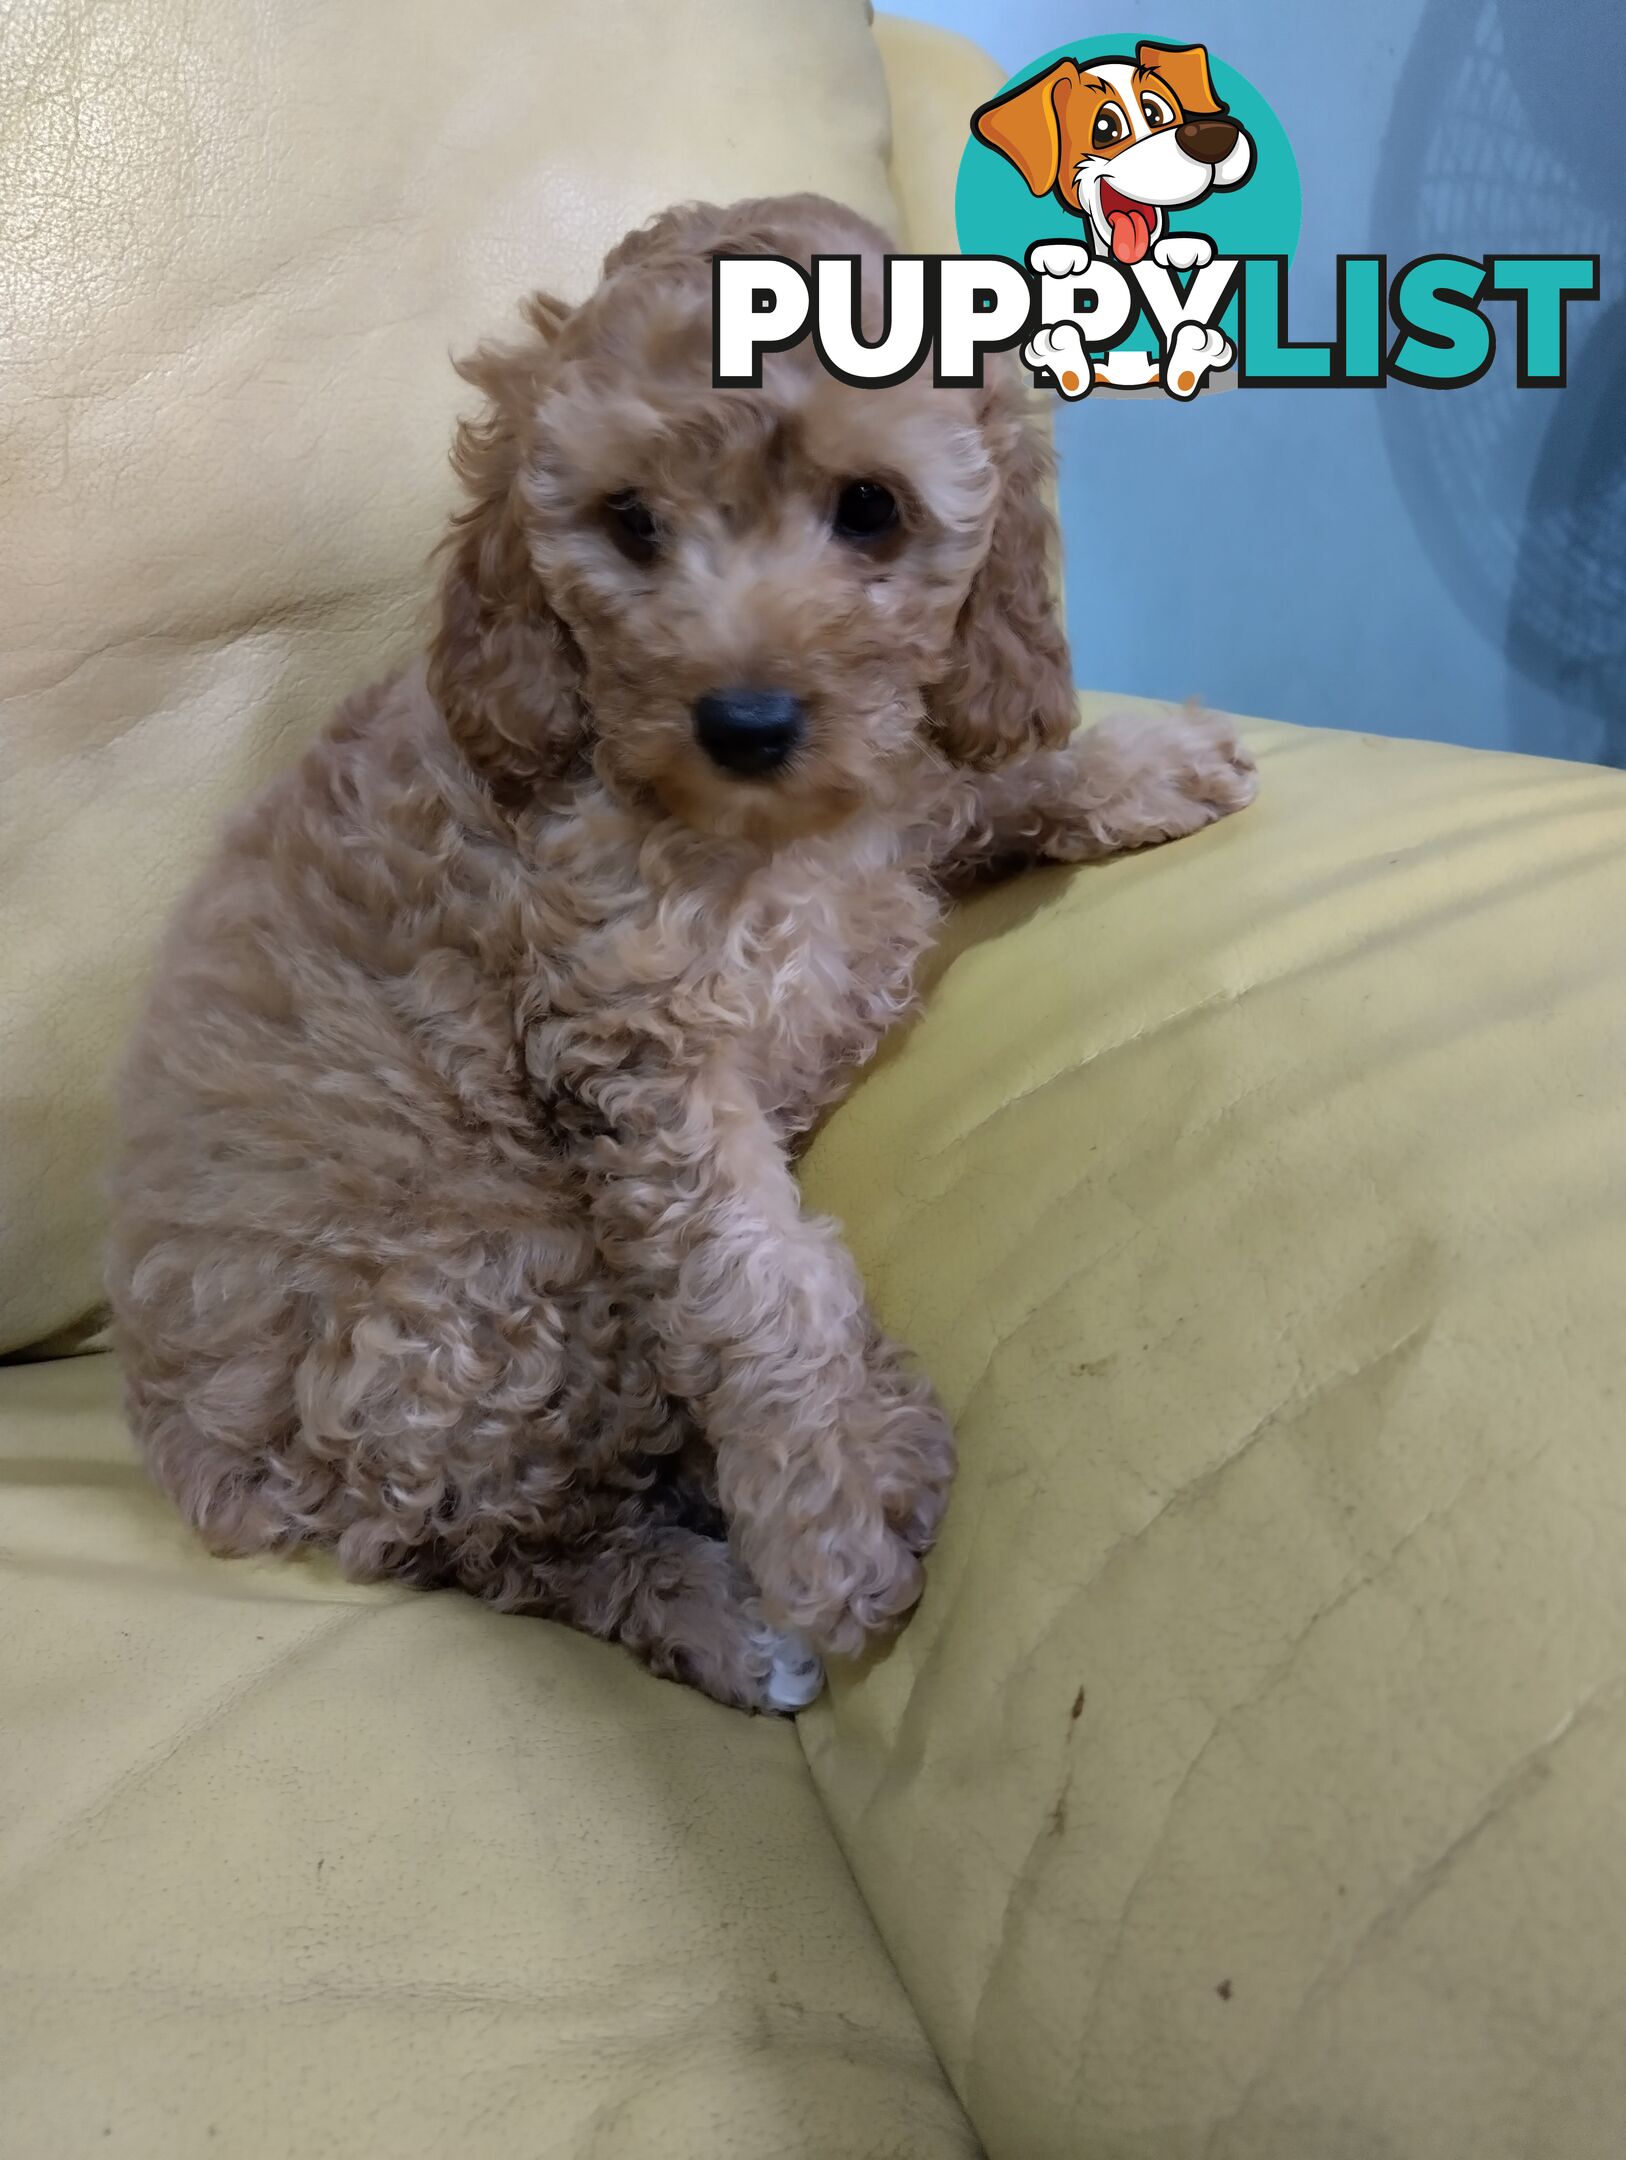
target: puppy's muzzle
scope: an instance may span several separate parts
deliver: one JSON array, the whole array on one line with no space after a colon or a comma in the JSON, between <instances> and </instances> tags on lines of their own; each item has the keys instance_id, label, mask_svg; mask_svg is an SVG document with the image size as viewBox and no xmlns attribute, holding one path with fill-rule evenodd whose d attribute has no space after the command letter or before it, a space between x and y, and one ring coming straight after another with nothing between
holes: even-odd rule
<instances>
[{"instance_id":1,"label":"puppy's muzzle","mask_svg":"<svg viewBox=\"0 0 1626 2160\"><path fill-rule=\"evenodd\" d=\"M1180 149L1199 162L1212 165L1220 164L1235 147L1240 131L1239 124L1226 117L1218 116L1195 121L1187 120L1176 129L1176 140Z\"/></svg>"},{"instance_id":2,"label":"puppy's muzzle","mask_svg":"<svg viewBox=\"0 0 1626 2160\"><path fill-rule=\"evenodd\" d=\"M785 691L752 689L709 692L696 699L692 710L696 737L710 759L722 769L741 777L766 777L781 769L806 735L806 715L800 699Z\"/></svg>"}]
</instances>

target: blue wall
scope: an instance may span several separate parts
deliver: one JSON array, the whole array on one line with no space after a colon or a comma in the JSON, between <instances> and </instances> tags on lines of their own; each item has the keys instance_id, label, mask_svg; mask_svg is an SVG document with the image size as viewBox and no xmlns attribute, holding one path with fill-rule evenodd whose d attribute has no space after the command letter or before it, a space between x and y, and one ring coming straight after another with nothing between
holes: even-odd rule
<instances>
[{"instance_id":1,"label":"blue wall","mask_svg":"<svg viewBox=\"0 0 1626 2160\"><path fill-rule=\"evenodd\" d=\"M1440 394L1392 383L1380 391L1219 391L1182 408L1161 397L1057 403L1070 619L1079 678L1093 687L1179 697L1290 719L1626 763L1626 117L1626 0L1209 0L1189 21L1125 0L1087 9L1064 0L884 0L894 10L962 30L1012 72L1057 44L1110 32L1203 42L1253 81L1287 127L1304 183L1304 226L1291 286L1293 336L1333 334L1332 263L1338 251L1384 251L1393 266L1427 253L1576 252L1602 256L1601 298L1570 309L1569 382L1560 392L1516 388L1510 308L1493 307L1504 342L1481 383Z\"/></svg>"}]
</instances>

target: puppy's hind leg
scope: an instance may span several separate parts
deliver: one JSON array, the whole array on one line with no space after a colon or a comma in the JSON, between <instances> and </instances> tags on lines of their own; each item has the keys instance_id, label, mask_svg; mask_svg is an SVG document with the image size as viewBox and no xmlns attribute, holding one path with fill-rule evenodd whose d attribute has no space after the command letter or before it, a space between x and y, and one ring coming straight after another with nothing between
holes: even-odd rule
<instances>
[{"instance_id":1,"label":"puppy's hind leg","mask_svg":"<svg viewBox=\"0 0 1626 2160\"><path fill-rule=\"evenodd\" d=\"M791 1713L809 1704L823 1688L823 1667L799 1636L769 1624L754 1588L725 1543L651 1512L624 1519L589 1548L527 1563L522 1574L511 1562L497 1582L466 1581L466 1586L502 1605L556 1619L628 1649L658 1675L691 1685L722 1703L756 1711Z\"/></svg>"}]
</instances>

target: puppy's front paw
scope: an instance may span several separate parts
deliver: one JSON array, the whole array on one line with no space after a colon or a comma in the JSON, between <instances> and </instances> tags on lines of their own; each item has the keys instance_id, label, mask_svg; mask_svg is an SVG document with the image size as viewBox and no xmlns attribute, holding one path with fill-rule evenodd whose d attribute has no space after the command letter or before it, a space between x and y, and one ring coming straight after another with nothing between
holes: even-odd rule
<instances>
[{"instance_id":1,"label":"puppy's front paw","mask_svg":"<svg viewBox=\"0 0 1626 2160\"><path fill-rule=\"evenodd\" d=\"M935 1542L948 1501L956 1463L956 1451L951 1428L928 1383L913 1370L898 1345L877 1332L866 1350L866 1361L875 1399L863 1456L887 1523L917 1555L925 1555Z\"/></svg>"},{"instance_id":2,"label":"puppy's front paw","mask_svg":"<svg viewBox=\"0 0 1626 2160\"><path fill-rule=\"evenodd\" d=\"M780 1466L787 1474L761 1482L742 1477L728 1502L733 1540L760 1592L764 1613L775 1626L797 1632L819 1650L855 1656L871 1636L894 1628L917 1603L924 1584L922 1557L934 1541L946 1506L955 1463L953 1436L929 1386L890 1339L873 1329L863 1348L862 1377L834 1412L832 1425ZM776 1450L754 1460L772 1465Z\"/></svg>"},{"instance_id":3,"label":"puppy's front paw","mask_svg":"<svg viewBox=\"0 0 1626 2160\"><path fill-rule=\"evenodd\" d=\"M1207 236L1195 233L1170 233L1156 243L1151 250L1153 261L1165 268L1183 272L1205 267L1214 259L1214 245Z\"/></svg>"},{"instance_id":4,"label":"puppy's front paw","mask_svg":"<svg viewBox=\"0 0 1626 2160\"><path fill-rule=\"evenodd\" d=\"M1187 399L1194 396L1210 373L1219 372L1229 366L1234 356L1234 350L1229 339L1220 330L1191 322L1180 324L1171 341L1164 371L1165 386L1176 398Z\"/></svg>"},{"instance_id":5,"label":"puppy's front paw","mask_svg":"<svg viewBox=\"0 0 1626 2160\"><path fill-rule=\"evenodd\" d=\"M871 1635L894 1628L919 1600L924 1580L921 1562L905 1537L890 1524L871 1493L837 1493L820 1520L772 1526L751 1540L751 1555L766 1607L777 1621L824 1651L842 1655L858 1655Z\"/></svg>"},{"instance_id":6,"label":"puppy's front paw","mask_svg":"<svg viewBox=\"0 0 1626 2160\"><path fill-rule=\"evenodd\" d=\"M1071 815L1060 822L1045 851L1056 859L1070 861L1184 837L1248 805L1257 793L1257 769L1230 720L1223 716L1191 708L1143 720L1125 718L1104 722L1077 741L1074 752L1080 767L1078 796Z\"/></svg>"},{"instance_id":7,"label":"puppy's front paw","mask_svg":"<svg viewBox=\"0 0 1626 2160\"><path fill-rule=\"evenodd\" d=\"M1027 251L1026 262L1031 272L1042 278L1062 279L1082 276L1089 270L1092 259L1089 247L1085 243L1062 240L1036 243Z\"/></svg>"},{"instance_id":8,"label":"puppy's front paw","mask_svg":"<svg viewBox=\"0 0 1626 2160\"><path fill-rule=\"evenodd\" d=\"M1048 374L1065 396L1075 398L1087 395L1092 385L1093 369L1079 330L1069 321L1039 329L1023 347L1022 358L1035 375Z\"/></svg>"}]
</instances>

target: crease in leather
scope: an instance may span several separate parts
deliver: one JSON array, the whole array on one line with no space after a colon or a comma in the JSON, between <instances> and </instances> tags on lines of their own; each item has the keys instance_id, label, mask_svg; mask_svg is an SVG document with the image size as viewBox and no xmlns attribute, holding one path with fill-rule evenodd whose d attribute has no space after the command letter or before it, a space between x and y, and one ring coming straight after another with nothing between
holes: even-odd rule
<instances>
[{"instance_id":1,"label":"crease in leather","mask_svg":"<svg viewBox=\"0 0 1626 2160\"><path fill-rule=\"evenodd\" d=\"M302 1567L305 1563L295 1556L271 1561L233 1560L208 1582L189 1585L189 1595L199 1602L229 1605L260 1604L278 1612L293 1607L379 1609L422 1593L385 1589L377 1585L349 1584L336 1577L326 1591L312 1594L301 1584L297 1592L271 1587L276 1577L259 1571ZM84 1560L71 1554L18 1552L14 1547L0 1547L0 1557L8 1570L46 1580L71 1581L83 1577ZM95 1575L99 1583L158 1584L172 1579L172 1555L167 1553L147 1563L98 1556ZM174 1534L177 1541L187 1534L177 1527Z\"/></svg>"},{"instance_id":2,"label":"crease in leather","mask_svg":"<svg viewBox=\"0 0 1626 2160\"><path fill-rule=\"evenodd\" d=\"M35 1344L0 1352L0 1366L29 1364L97 1354L108 1346L97 1339L110 1322L110 1312L106 1304L99 1302Z\"/></svg>"},{"instance_id":3,"label":"crease in leather","mask_svg":"<svg viewBox=\"0 0 1626 2160\"><path fill-rule=\"evenodd\" d=\"M1241 2124L1256 2097L1307 2020L1327 1996L1357 1969L1372 1944L1400 1931L1420 1906L1443 1886L1456 1863L1474 1844L1545 1782L1552 1754L1603 1705L1626 1697L1626 1675L1615 1675L1595 1688L1564 1716L1555 1730L1513 1764L1484 1797L1483 1804L1469 1821L1394 1891L1391 1898L1341 1957L1329 1962L1307 1990L1233 2110L1210 2126L1203 2148L1203 2160L1218 2160L1221 2139Z\"/></svg>"},{"instance_id":4,"label":"crease in leather","mask_svg":"<svg viewBox=\"0 0 1626 2160\"><path fill-rule=\"evenodd\" d=\"M967 1126L954 1131L915 1161L927 1164L949 1154L963 1158L969 1142L1005 1114L1071 1077L1096 1074L1110 1059L1130 1049L1156 1046L1164 1037L1225 1007L1240 1005L1262 992L1293 990L1324 977L1329 968L1355 965L1388 948L1401 946L1440 926L1484 913L1490 904L1514 905L1550 885L1562 883L1618 858L1618 843L1609 840L1588 854L1572 855L1562 862L1534 864L1520 876L1501 878L1488 894L1477 890L1416 910L1395 922L1371 927L1343 948L1321 947L1293 966L1220 989L1160 1013L1129 1032L1045 1073L1035 1083L1001 1099ZM1306 905L1356 891L1386 875L1392 864L1374 857L1294 892L1295 904ZM1443 860L1437 843L1419 843L1409 851L1418 862ZM1504 823L1525 836L1528 818L1515 814ZM1567 807L1553 811L1554 821L1569 825L1575 813ZM945 982L960 962L958 954L945 972ZM1094 1173L1087 1168L1081 1183Z\"/></svg>"},{"instance_id":5,"label":"crease in leather","mask_svg":"<svg viewBox=\"0 0 1626 2160\"><path fill-rule=\"evenodd\" d=\"M1188 1025L1205 1021L1217 1011L1242 1005L1264 993L1295 990L1322 981L1331 969L1356 966L1382 951L1402 947L1434 928L1485 912L1485 899L1471 895L1456 897L1364 933L1343 949L1320 948L1301 963L1168 1009L1135 1029L1045 1073L1037 1082L1005 1097L913 1161L924 1165L952 1155L963 1168L969 1143L1013 1110L1072 1078L1098 1075L1101 1067L1126 1050L1156 1047ZM1491 898L1514 904L1534 892L1618 859L1618 844L1606 842L1590 854L1552 865L1533 866L1523 877L1499 884ZM1555 998L1568 988L1607 979L1607 961L1594 960L1569 983L1550 980L1543 988ZM1319 896L1355 889L1366 882L1365 873L1327 885ZM1098 1174L1091 1161L1065 1197L1071 1199ZM1219 1124L1239 1106L1227 1102L1214 1109L1212 1125ZM1438 1045L1414 1034L1409 1049L1418 1054ZM1460 1025L1443 1032L1439 1042L1456 1041L1462 1032ZM1492 1016L1496 1024L1507 1024L1515 1017L1502 1008ZM899 1186L900 1198L919 1197ZM1349 1083L1358 1086L1363 1076L1356 1072ZM1211 1128L1198 1127L1191 1138Z\"/></svg>"},{"instance_id":6,"label":"crease in leather","mask_svg":"<svg viewBox=\"0 0 1626 2160\"><path fill-rule=\"evenodd\" d=\"M1027 1670L1044 1641L1064 1632L1069 1614L1096 1593L1109 1571L1141 1548L1165 1520L1199 1507L1260 1442L1288 1431L1322 1403L1397 1362L1433 1333L1439 1316L1429 1312L1390 1343L1339 1372L1298 1387L1269 1410L1222 1456L1175 1488L1146 1519L1112 1540L1060 1604L1048 1611L1037 1633L1007 1649L1010 1670ZM951 2070L966 2107L976 2116L978 2069L984 2063L983 2026L987 2009L1006 1980L1004 1964L1015 1928L1032 1913L1032 1896L1020 1896L1025 1875L1035 1875L1052 1854L1064 1823L1073 1771L1068 1767L1058 1799L1041 1812L1000 1914L1000 1929L980 1979L967 2045ZM906 1744L910 1729L925 1733L942 1714L931 1684L931 1668L944 1659L950 1622L943 1622L915 1673L883 1771L850 1826L836 1818L836 1831L862 1889L867 1880L859 1860L866 1820L877 1806L905 1794L924 1768L924 1746ZM1184 1792L1214 1740L1249 1704L1239 1701L1216 1720L1170 1794L1158 1836L1129 1889L1086 2011L1071 2083L1082 2081L1097 2013L1134 1918L1135 1901L1151 1875ZM979 1393L994 1364L1042 1311L1079 1286L1071 1274L994 1345L971 1394ZM972 1526L972 1545L958 1567L962 1580L975 1574L978 1548L992 1532L980 1513ZM1261 1701L1300 1656L1311 1629L1305 1630L1256 1696ZM1367 1571L1315 1617L1315 1625L1357 1591L1377 1580ZM1402 1535L1384 1567L1438 1515L1438 1510ZM956 1422L969 1427L966 1400Z\"/></svg>"},{"instance_id":7,"label":"crease in leather","mask_svg":"<svg viewBox=\"0 0 1626 2160\"><path fill-rule=\"evenodd\" d=\"M286 1678L344 1628L347 1621L361 1614L389 1609L379 1604L353 1604L334 1611L295 1644L279 1648L273 1657L247 1673L236 1673L230 1683L181 1728L165 1734L137 1760L124 1764L104 1786L76 1809L52 1816L49 1837L32 1850L11 1852L0 1878L0 1909L15 1898L17 1891L128 1794L133 1792L269 1684Z\"/></svg>"},{"instance_id":8,"label":"crease in leather","mask_svg":"<svg viewBox=\"0 0 1626 2160\"><path fill-rule=\"evenodd\" d=\"M1263 1439L1290 1428L1333 1393L1357 1385L1371 1373L1404 1358L1414 1344L1426 1339L1435 1324L1431 1315L1417 1322L1395 1341L1353 1367L1283 1401L1265 1413L1239 1443L1168 1496L1146 1520L1114 1539L1059 1606L1050 1607L1037 1635L1010 1643L1007 1662L1017 1671L1031 1664L1041 1644L1064 1631L1067 1615L1093 1595L1110 1569L1143 1544L1166 1518L1197 1507ZM866 1821L877 1806L906 1792L926 1768L923 1736L942 1715L942 1704L932 1688L933 1669L943 1663L952 1621L940 1622L917 1668L881 1775L864 1797L851 1824L835 1819L836 1832L862 1890L866 1878L856 1865ZM1012 1876L996 1940L983 1967L968 2045L957 2067L957 2086L983 2058L980 2036L984 2010L1004 1982L1003 1965L1012 1933L1028 1916L1032 1900L1023 1896L1023 1880L1051 1856L1064 1826L1073 1775L1069 1766L1058 1798L1038 1817L1024 1858ZM1216 1718L1208 1736L1182 1774L1164 1812L1163 1827L1128 1892L1090 2002L1076 2060L1083 2064L1095 2007L1110 1982L1113 1963L1131 1925L1136 1894L1150 1875L1182 1796L1213 1740L1248 1704L1244 1700ZM957 1570L962 1579L974 1576L987 1518L978 1513L971 1535L971 1546ZM1269 1680L1276 1682L1301 1656L1307 1629ZM1362 1574L1349 1589L1370 1588L1374 1577ZM1401 1537L1396 1553L1425 1525L1419 1523ZM976 2093L962 2085L962 2096L972 2108ZM989 1364L1013 1339L1003 1337ZM1257 1691L1261 1701L1271 1691L1268 1683ZM990 1849L990 1864L1004 1865ZM1032 1314L1012 1333L1019 1336Z\"/></svg>"},{"instance_id":9,"label":"crease in leather","mask_svg":"<svg viewBox=\"0 0 1626 2160\"><path fill-rule=\"evenodd\" d=\"M266 633L309 626L313 618L338 615L384 597L398 598L398 579L381 577L276 598L257 598L253 605L223 616L152 627L132 627L80 652L58 675L42 678L15 677L0 692L0 719L5 717L6 707L59 691L87 666L115 655L145 655L181 650L201 657ZM153 715L132 711L120 735L134 733ZM98 755L108 744L97 741L82 754Z\"/></svg>"},{"instance_id":10,"label":"crease in leather","mask_svg":"<svg viewBox=\"0 0 1626 2160\"><path fill-rule=\"evenodd\" d=\"M1184 1797L1195 1781L1216 1742L1231 1734L1237 1720L1266 1702L1301 1663L1306 1646L1319 1628L1358 1594L1378 1588L1389 1571L1420 1534L1439 1524L1464 1497L1464 1487L1445 1508L1432 1509L1405 1531L1376 1567L1358 1567L1296 1634L1288 1651L1249 1692L1212 1715L1211 1728L1180 1774L1163 1808L1159 1830L1141 1863L1125 1899L1088 2005L1079 2048L1080 2065L1088 2051L1100 2004L1111 1984L1116 1964L1133 1925L1137 1901L1164 1854ZM1240 1447L1166 1501L1144 1527L1119 1541L1091 1579L1092 1587L1127 1545L1137 1542L1182 1502L1195 1503L1274 1429L1288 1427L1333 1389L1321 1389L1298 1410L1271 1412ZM1412 1343L1426 1336L1433 1324L1424 1320L1392 1346L1343 1377L1340 1385L1349 1386L1404 1356Z\"/></svg>"},{"instance_id":11,"label":"crease in leather","mask_svg":"<svg viewBox=\"0 0 1626 2160\"><path fill-rule=\"evenodd\" d=\"M1003 1333L996 1333L970 1385L958 1393L953 1408L956 1419L969 1420L1000 1356L1033 1325L1048 1314L1055 1304L1074 1292L1088 1275L1119 1260L1144 1234L1145 1223L1136 1218L1136 1227L1113 1245L1091 1255L1081 1270L1066 1272L1042 1298L1028 1306ZM1097 1174L1093 1164L1063 1193L1050 1200L1025 1227L1025 1244L1061 1205L1072 1204ZM1134 1218L1134 1210L1117 1195L1125 1213Z\"/></svg>"},{"instance_id":12,"label":"crease in leather","mask_svg":"<svg viewBox=\"0 0 1626 2160\"><path fill-rule=\"evenodd\" d=\"M1292 1428L1330 1395L1358 1384L1370 1374L1398 1361L1433 1329L1433 1319L1423 1319L1391 1345L1343 1374L1331 1377L1299 1401L1290 1398L1266 1413L1238 1444L1169 1495L1147 1519L1113 1540L1062 1605L1052 1609L1038 1635L1013 1648L1013 1664L1030 1663L1041 1643L1057 1633L1070 1610L1093 1595L1109 1571L1155 1532L1166 1518L1197 1507L1263 1440ZM1408 1529L1378 1571L1361 1573L1324 1607L1295 1639L1288 1653L1256 1689L1214 1716L1209 1733L1185 1767L1164 1806L1161 1826L1126 1896L1085 2015L1078 2056L1087 2053L1095 2008L1111 1981L1115 1961L1132 1925L1137 1894L1156 1868L1181 1801L1213 1743L1246 1709L1264 1700L1297 1663L1312 1630L1358 1590L1374 1587L1384 1570L1434 1515ZM1057 1803L1039 1820L1025 1865L1048 1850L1058 1832L1055 1817ZM985 2000L1001 1981L1004 1930L988 1965L982 1993ZM979 2052L974 2042L968 2053L974 2060ZM1072 1782L1069 1769L1062 1797Z\"/></svg>"},{"instance_id":13,"label":"crease in leather","mask_svg":"<svg viewBox=\"0 0 1626 2160\"><path fill-rule=\"evenodd\" d=\"M1009 1112L1020 1109L1050 1089L1067 1082L1093 1076L1102 1065L1125 1051L1156 1043L1164 1035L1223 1006L1239 1004L1256 990L1273 986L1275 978L1236 988L1217 990L1207 996L1157 1015L1129 1034L1104 1043L1078 1059L1058 1065L1030 1085L1000 1099L969 1126L951 1134L917 1161L925 1165L950 1155L963 1159L967 1142L978 1133L984 1132ZM1085 1165L1074 1191L1093 1175L1093 1165Z\"/></svg>"}]
</instances>

